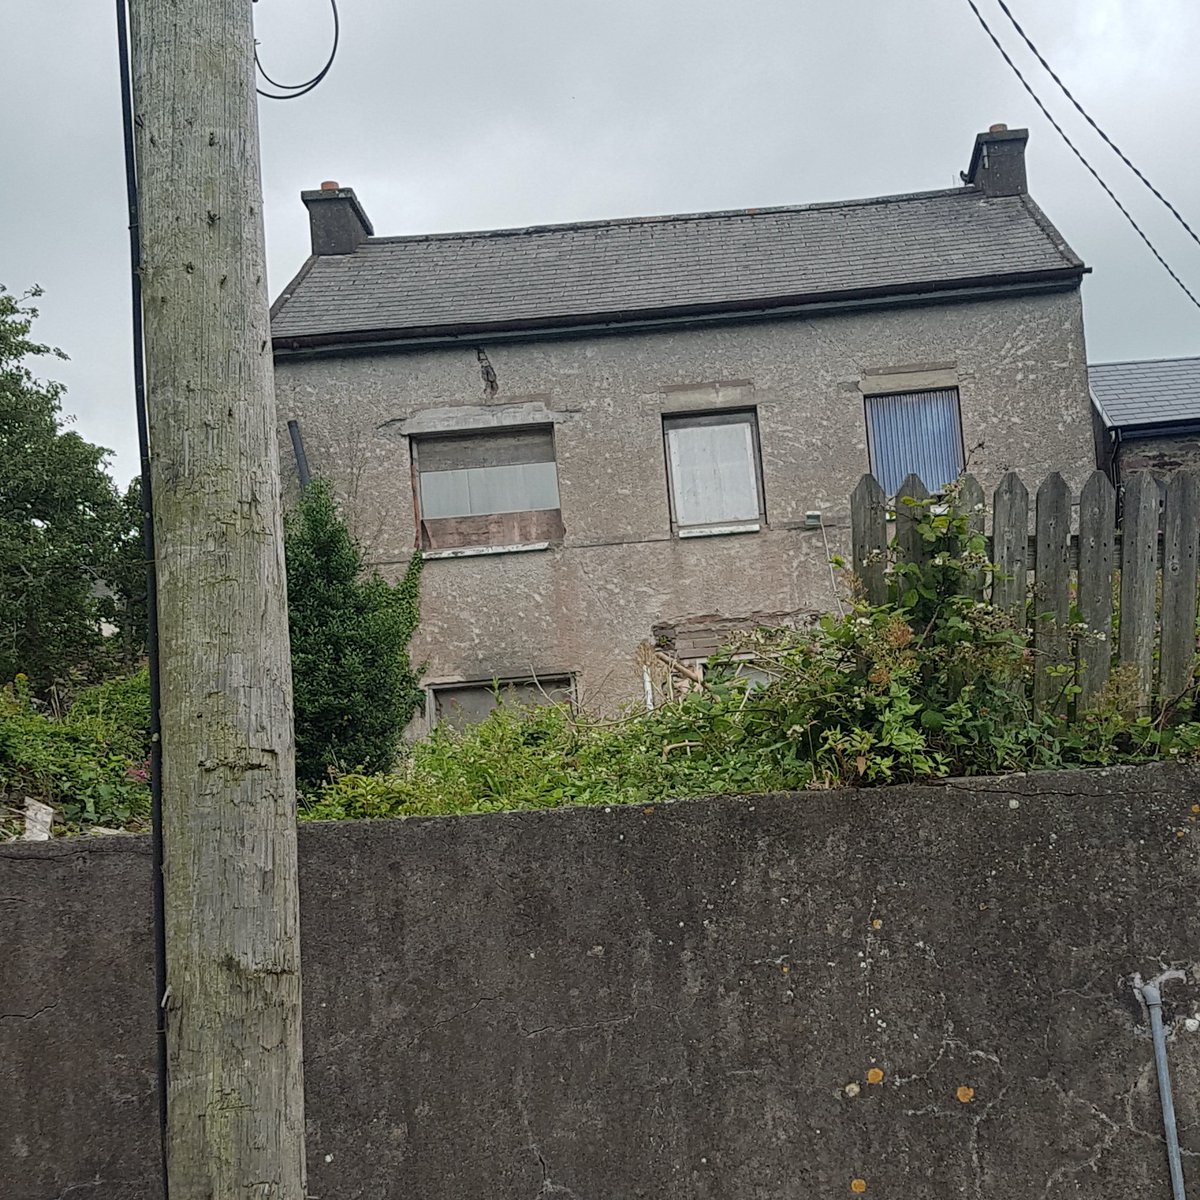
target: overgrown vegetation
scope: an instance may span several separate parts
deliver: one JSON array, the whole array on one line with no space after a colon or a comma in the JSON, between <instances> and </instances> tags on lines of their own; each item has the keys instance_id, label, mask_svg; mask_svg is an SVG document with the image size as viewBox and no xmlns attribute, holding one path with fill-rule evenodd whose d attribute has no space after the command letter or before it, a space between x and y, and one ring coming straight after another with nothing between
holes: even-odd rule
<instances>
[{"instance_id":1,"label":"overgrown vegetation","mask_svg":"<svg viewBox=\"0 0 1200 1200\"><path fill-rule=\"evenodd\" d=\"M971 529L970 514L956 511L952 494L917 506L916 525L931 554L921 565L889 559L889 602L876 608L857 602L845 616L827 616L809 631L762 630L735 647L707 678L703 687L657 709L612 722L557 707L520 711L502 705L486 720L459 733L439 731L410 750L397 771L382 776L344 775L308 798L305 815L316 818L392 816L583 804L645 803L689 795L855 786L1135 761L1194 753L1200 746L1200 723L1183 719L1190 696L1151 715L1132 710L1120 671L1097 707L1068 716L1078 691L1064 670L1056 703L1036 712L1029 698L1036 663L1025 632L1000 612L963 594L964 584L985 585L995 569L985 558L985 540ZM754 688L736 674L732 652L767 674L768 685Z\"/></svg>"},{"instance_id":2,"label":"overgrown vegetation","mask_svg":"<svg viewBox=\"0 0 1200 1200\"><path fill-rule=\"evenodd\" d=\"M145 829L150 809L147 768L149 719L148 680L144 672L83 689L63 717L54 719L34 699L28 679L22 675L0 693L0 836L21 832L26 797L51 805L65 833L96 826L119 829Z\"/></svg>"},{"instance_id":3,"label":"overgrown vegetation","mask_svg":"<svg viewBox=\"0 0 1200 1200\"><path fill-rule=\"evenodd\" d=\"M402 732L422 701L422 692L406 651L418 619L421 557L415 553L403 578L392 586L376 572L366 573L361 549L351 534L326 483L313 481L286 520L286 555L295 711L297 779L303 787L329 780L331 771L355 769L370 772L386 771L394 763Z\"/></svg>"},{"instance_id":4,"label":"overgrown vegetation","mask_svg":"<svg viewBox=\"0 0 1200 1200\"><path fill-rule=\"evenodd\" d=\"M383 635L405 646L415 619L417 566L396 589L361 579L361 557L338 522L329 494L317 491L304 528L308 553L330 557L326 570L297 556L293 604L311 600L296 648L311 656L311 668L296 667L313 705L300 816L312 819L443 814L582 804L650 803L690 795L873 785L947 777L1111 764L1190 755L1200 749L1200 723L1192 719L1194 691L1150 712L1138 712L1127 677L1119 669L1097 705L1080 712L1070 671L1057 669L1058 693L1040 712L1029 702L1037 663L1023 625L962 593L986 583L995 569L985 559L985 542L954 507L954 495L918 506L915 523L931 554L919 566L888 556L889 601L876 607L857 601L844 616L828 616L809 630L761 630L737 644L707 673L704 684L657 708L608 719L560 705L523 710L503 703L485 720L460 732L439 729L392 760L395 733L379 726L373 746L352 741L341 717L364 718L380 697L368 689L388 683L392 714L404 714L418 696L413 669L346 667ZM61 723L34 712L28 693L10 689L0 709L0 763L6 763L0 786L10 799L25 794L48 798L75 825L143 821L145 788L138 775L147 715L137 679L83 693ZM747 657L769 680L757 688L737 673ZM1091 636L1077 625L1072 636Z\"/></svg>"}]
</instances>

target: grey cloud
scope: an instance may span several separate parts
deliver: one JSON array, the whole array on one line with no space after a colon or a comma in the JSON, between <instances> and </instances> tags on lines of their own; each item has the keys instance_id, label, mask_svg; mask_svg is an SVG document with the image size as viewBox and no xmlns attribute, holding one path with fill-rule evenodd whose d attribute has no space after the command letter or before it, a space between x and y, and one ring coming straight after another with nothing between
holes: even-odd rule
<instances>
[{"instance_id":1,"label":"grey cloud","mask_svg":"<svg viewBox=\"0 0 1200 1200\"><path fill-rule=\"evenodd\" d=\"M803 0L522 0L504 5L473 0L342 0L343 39L338 61L321 88L299 101L260 106L271 288L277 293L307 254L307 225L297 192L331 177L355 188L381 234L816 201L953 185L977 131L995 121L1029 126L1031 191L1095 271L1084 286L1090 354L1094 360L1197 353L1200 313L1184 300L1046 124L980 31L963 0L860 0L856 3ZM112 4L90 0L0 0L0 65L24 117L0 133L6 185L0 190L0 281L15 290L35 281L46 286L40 335L69 351L72 363L55 366L83 434L115 448L120 478L136 471L129 376L125 219ZM1183 210L1200 222L1200 167L1186 151L1200 87L1191 59L1200 38L1200 11L1180 0L1151 5L1125 0L1013 0L1028 29L1103 124ZM327 0L262 0L255 6L262 57L278 79L306 78L324 60L330 31ZM1146 197L1031 64L1037 87L1195 289L1200 287L1200 250ZM981 1L1007 44L1017 46L992 0Z\"/></svg>"}]
</instances>

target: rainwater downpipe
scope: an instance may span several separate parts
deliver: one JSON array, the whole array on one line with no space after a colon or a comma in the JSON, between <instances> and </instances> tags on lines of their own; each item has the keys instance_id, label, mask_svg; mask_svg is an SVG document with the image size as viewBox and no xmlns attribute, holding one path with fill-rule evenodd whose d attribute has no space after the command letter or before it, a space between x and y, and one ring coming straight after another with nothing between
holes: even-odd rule
<instances>
[{"instance_id":1,"label":"rainwater downpipe","mask_svg":"<svg viewBox=\"0 0 1200 1200\"><path fill-rule=\"evenodd\" d=\"M298 421L294 419L289 419L287 424L296 463L300 486L302 490L307 488L311 480L311 476Z\"/></svg>"},{"instance_id":2,"label":"rainwater downpipe","mask_svg":"<svg viewBox=\"0 0 1200 1200\"><path fill-rule=\"evenodd\" d=\"M1134 991L1148 1010L1151 1028L1171 1181L1173 1200L1186 1200L1185 1188L1166 1048L1166 1040L1162 1014L1161 984L1171 979L1187 979L1183 971L1169 970L1144 983L1139 974L1134 976Z\"/></svg>"}]
</instances>

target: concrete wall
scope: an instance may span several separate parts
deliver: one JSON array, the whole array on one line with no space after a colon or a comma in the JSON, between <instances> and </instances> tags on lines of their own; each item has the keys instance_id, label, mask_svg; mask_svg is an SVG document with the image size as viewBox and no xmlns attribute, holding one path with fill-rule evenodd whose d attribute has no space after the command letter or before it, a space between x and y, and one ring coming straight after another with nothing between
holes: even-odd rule
<instances>
[{"instance_id":1,"label":"concrete wall","mask_svg":"<svg viewBox=\"0 0 1200 1200\"><path fill-rule=\"evenodd\" d=\"M1142 768L893 789L301 828L302 902L310 1193L325 1200L535 1200L768 1200L849 1195L852 1179L867 1181L867 1197L1102 1200L1169 1196L1151 1044L1128 979L1175 965L1190 977L1166 986L1176 1101L1193 1188L1200 1180L1200 870L1197 768ZM0 847L0 1063L0 1195L7 1200L146 1200L157 1195L149 863L145 840L132 838Z\"/></svg>"},{"instance_id":2,"label":"concrete wall","mask_svg":"<svg viewBox=\"0 0 1200 1200\"><path fill-rule=\"evenodd\" d=\"M656 623L712 612L732 617L832 607L832 589L822 534L801 529L806 510L823 511L834 550L846 534L849 492L868 465L862 389L875 374L930 364L960 388L964 438L972 467L987 490L1010 468L1035 481L1054 468L1078 481L1094 465L1079 294L1073 293L665 333L484 346L499 388L487 395L475 348L277 362L278 417L300 421L312 469L333 481L373 559L395 574L415 545L408 433L501 420L554 421L565 537L549 551L429 562L424 575L422 621L415 648L432 682L514 675L576 673L584 701L605 704L641 695L634 651ZM683 540L672 538L661 427L662 413L741 406L758 408L768 527L758 534ZM283 460L294 462L281 424Z\"/></svg>"}]
</instances>

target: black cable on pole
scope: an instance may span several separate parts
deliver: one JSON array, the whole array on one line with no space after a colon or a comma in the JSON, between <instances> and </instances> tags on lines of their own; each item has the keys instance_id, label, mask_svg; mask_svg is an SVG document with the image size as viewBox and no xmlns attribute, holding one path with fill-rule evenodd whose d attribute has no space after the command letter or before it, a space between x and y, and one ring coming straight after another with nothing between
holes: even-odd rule
<instances>
[{"instance_id":1,"label":"black cable on pole","mask_svg":"<svg viewBox=\"0 0 1200 1200\"><path fill-rule=\"evenodd\" d=\"M298 84L284 84L273 79L264 69L259 57L256 42L254 52L255 66L269 85L279 89L281 94L271 93L256 87L257 94L265 98L280 100L288 100L298 98L314 90L326 76L333 65L338 49L340 37L340 23L336 0L330 0L334 25L332 46L328 59L322 69L310 79Z\"/></svg>"},{"instance_id":2,"label":"black cable on pole","mask_svg":"<svg viewBox=\"0 0 1200 1200\"><path fill-rule=\"evenodd\" d=\"M974 0L965 0L979 23L1002 57L1039 109L1067 146L1108 196L1163 268L1193 304L1200 309L1200 301L1166 260L1126 207L1074 143L1059 123L1050 113L990 27Z\"/></svg>"},{"instance_id":3,"label":"black cable on pole","mask_svg":"<svg viewBox=\"0 0 1200 1200\"><path fill-rule=\"evenodd\" d=\"M127 7L126 0L116 0L116 11L125 171L129 221L132 338L135 408L141 475L142 541L146 567L147 640L150 695L150 760L153 935L154 941L154 1006L158 1103L163 1197L169 1195L166 1160L167 1102L165 905L163 867L162 793L162 751L160 713L160 671L157 608L157 582L144 359L138 188L134 147L134 124Z\"/></svg>"},{"instance_id":4,"label":"black cable on pole","mask_svg":"<svg viewBox=\"0 0 1200 1200\"><path fill-rule=\"evenodd\" d=\"M1032 53L1066 98L1089 125L1139 180L1168 210L1199 246L1200 237L1179 211L1133 162L1089 114L1054 70L1013 14L1005 0L997 0L998 5Z\"/></svg>"}]
</instances>

